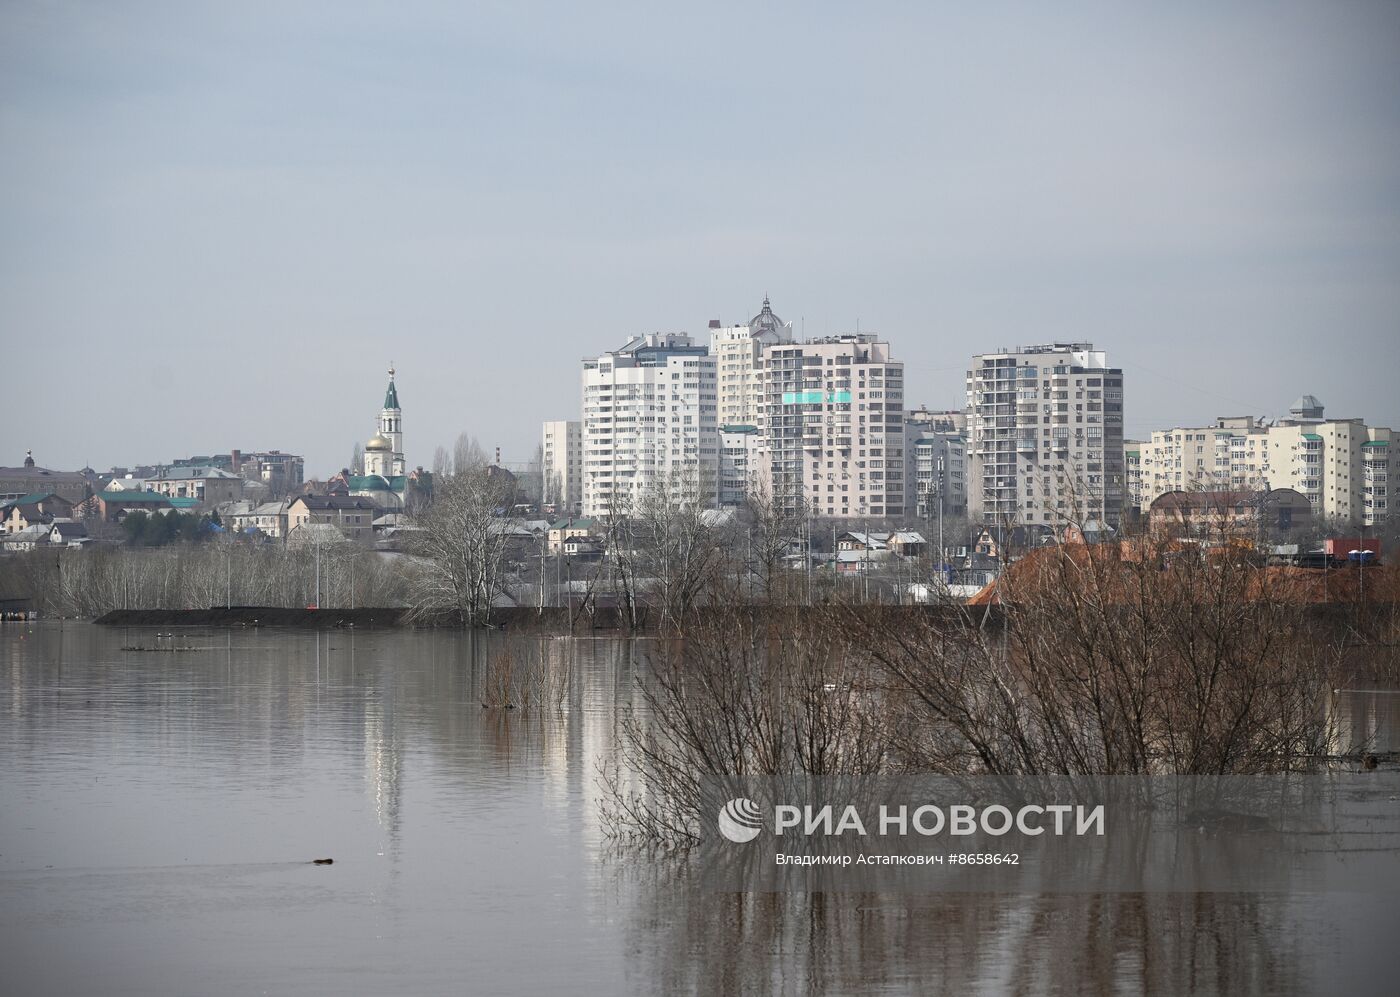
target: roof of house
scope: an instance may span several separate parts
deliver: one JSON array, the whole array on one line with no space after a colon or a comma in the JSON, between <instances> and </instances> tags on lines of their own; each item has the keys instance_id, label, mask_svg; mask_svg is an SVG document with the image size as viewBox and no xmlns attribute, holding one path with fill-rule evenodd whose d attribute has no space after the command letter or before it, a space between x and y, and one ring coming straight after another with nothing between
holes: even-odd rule
<instances>
[{"instance_id":1,"label":"roof of house","mask_svg":"<svg viewBox=\"0 0 1400 997\"><path fill-rule=\"evenodd\" d=\"M6 517L17 511L21 517L27 521L49 520L53 519L53 514L44 512L36 503L26 503L18 501L6 505L5 510Z\"/></svg>"},{"instance_id":2,"label":"roof of house","mask_svg":"<svg viewBox=\"0 0 1400 997\"><path fill-rule=\"evenodd\" d=\"M159 469L155 479L162 480L203 480L213 478L241 480L241 476L220 468L206 465L202 466L163 467Z\"/></svg>"},{"instance_id":3,"label":"roof of house","mask_svg":"<svg viewBox=\"0 0 1400 997\"><path fill-rule=\"evenodd\" d=\"M578 519L567 519L559 520L549 526L549 530L576 530L591 531L596 524L596 520L588 518L582 518Z\"/></svg>"},{"instance_id":4,"label":"roof of house","mask_svg":"<svg viewBox=\"0 0 1400 997\"><path fill-rule=\"evenodd\" d=\"M288 541L293 544L306 541L319 543L328 541L337 543L349 541L342 531L332 523L302 523L293 528L289 533Z\"/></svg>"},{"instance_id":5,"label":"roof of house","mask_svg":"<svg viewBox=\"0 0 1400 997\"><path fill-rule=\"evenodd\" d=\"M71 506L73 503L51 491L40 491L27 494L6 504L21 505L34 505L40 502L52 500Z\"/></svg>"},{"instance_id":6,"label":"roof of house","mask_svg":"<svg viewBox=\"0 0 1400 997\"><path fill-rule=\"evenodd\" d=\"M142 504L171 506L171 501L168 497L154 492L129 490L119 490L115 491L103 491L98 495L105 503Z\"/></svg>"},{"instance_id":7,"label":"roof of house","mask_svg":"<svg viewBox=\"0 0 1400 997\"><path fill-rule=\"evenodd\" d=\"M56 521L50 526L50 531L58 531L65 539L75 539L88 536L86 525L70 520L66 521Z\"/></svg>"},{"instance_id":8,"label":"roof of house","mask_svg":"<svg viewBox=\"0 0 1400 997\"><path fill-rule=\"evenodd\" d=\"M302 504L306 509L314 511L341 510L364 510L371 511L377 508L372 502L362 498L343 495L300 495L293 501L292 505Z\"/></svg>"}]
</instances>

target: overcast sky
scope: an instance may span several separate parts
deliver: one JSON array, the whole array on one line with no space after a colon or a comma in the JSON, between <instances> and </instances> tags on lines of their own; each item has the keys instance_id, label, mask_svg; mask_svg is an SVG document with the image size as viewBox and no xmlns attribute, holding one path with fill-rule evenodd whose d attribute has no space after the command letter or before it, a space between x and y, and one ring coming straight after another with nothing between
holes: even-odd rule
<instances>
[{"instance_id":1,"label":"overcast sky","mask_svg":"<svg viewBox=\"0 0 1400 997\"><path fill-rule=\"evenodd\" d=\"M530 458L544 418L579 418L579 360L652 330L704 332L709 319L746 321L768 292L778 313L809 335L879 331L906 365L907 403L960 408L969 356L1005 345L1087 338L1125 369L1127 434L1208 421L1218 414L1280 414L1305 390L1338 415L1400 425L1400 3L817 4L16 3L0 3L0 328L7 414L0 464L18 464L31 446L40 464L65 469L160 461L195 453L278 448L306 454L308 476L333 473L374 430L390 359L398 366L408 463L430 465L434 448L466 430L510 461Z\"/></svg>"}]
</instances>

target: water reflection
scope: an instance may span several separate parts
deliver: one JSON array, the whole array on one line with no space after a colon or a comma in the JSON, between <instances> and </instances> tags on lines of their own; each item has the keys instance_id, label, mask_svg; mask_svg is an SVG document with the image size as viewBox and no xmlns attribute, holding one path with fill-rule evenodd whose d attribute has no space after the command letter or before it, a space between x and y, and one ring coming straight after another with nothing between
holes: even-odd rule
<instances>
[{"instance_id":1,"label":"water reflection","mask_svg":"<svg viewBox=\"0 0 1400 997\"><path fill-rule=\"evenodd\" d=\"M633 703L636 646L623 641L510 639L563 679L560 706L541 712L482 707L493 661L508 638L458 633L213 631L188 635L197 652L124 653L123 645L153 644L152 635L68 624L0 628L0 963L12 992L345 992L848 993L1389 993L1394 979L1393 898L1381 896L804 896L711 894L690 865L616 853L599 825L597 763L613 755L618 708ZM1381 751L1395 749L1400 697L1348 692L1331 701L1340 725ZM336 858L332 868L306 864L322 855Z\"/></svg>"}]
</instances>

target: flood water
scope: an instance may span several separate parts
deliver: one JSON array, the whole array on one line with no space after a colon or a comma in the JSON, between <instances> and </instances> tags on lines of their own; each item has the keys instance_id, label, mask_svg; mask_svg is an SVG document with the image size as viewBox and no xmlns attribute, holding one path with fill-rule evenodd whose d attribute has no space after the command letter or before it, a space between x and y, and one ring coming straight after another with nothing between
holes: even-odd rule
<instances>
[{"instance_id":1,"label":"flood water","mask_svg":"<svg viewBox=\"0 0 1400 997\"><path fill-rule=\"evenodd\" d=\"M154 632L48 623L0 626L0 992L8 994L295 994L1016 993L1390 994L1400 992L1400 898L1381 894L1077 896L954 895L925 897L732 895L710 893L686 865L616 851L601 832L597 765L612 756L617 709L631 700L640 644L614 640L555 639L547 651L571 676L563 706L537 715L482 708L485 659L503 638L440 632L197 632L176 639L201 649L185 653L130 653L123 645L156 646ZM1338 717L1386 751L1400 746L1400 696L1358 691L1335 697Z\"/></svg>"}]
</instances>

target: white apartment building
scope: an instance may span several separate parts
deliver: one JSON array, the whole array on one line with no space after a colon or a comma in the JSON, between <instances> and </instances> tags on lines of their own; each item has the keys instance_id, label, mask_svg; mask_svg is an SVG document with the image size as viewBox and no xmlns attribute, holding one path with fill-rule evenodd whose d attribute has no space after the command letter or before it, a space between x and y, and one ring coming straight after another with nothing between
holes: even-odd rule
<instances>
[{"instance_id":1,"label":"white apartment building","mask_svg":"<svg viewBox=\"0 0 1400 997\"><path fill-rule=\"evenodd\" d=\"M712 504L718 477L719 454L715 357L684 333L636 336L620 349L583 360L582 481L582 514L591 518L625 511L651 488L665 482L705 491L703 498Z\"/></svg>"},{"instance_id":2,"label":"white apartment building","mask_svg":"<svg viewBox=\"0 0 1400 997\"><path fill-rule=\"evenodd\" d=\"M972 515L983 522L1057 525L1096 519L1118 527L1123 501L1123 377L1121 369L1108 367L1105 352L1094 350L1092 343L1053 343L977 355L967 373L969 508Z\"/></svg>"},{"instance_id":3,"label":"white apartment building","mask_svg":"<svg viewBox=\"0 0 1400 997\"><path fill-rule=\"evenodd\" d=\"M779 507L795 513L801 500L810 515L854 518L902 515L905 506L904 381L903 363L891 360L889 345L869 333L816 339L805 343L781 342L763 346L760 476Z\"/></svg>"},{"instance_id":4,"label":"white apartment building","mask_svg":"<svg viewBox=\"0 0 1400 997\"><path fill-rule=\"evenodd\" d=\"M1142 446L1142 491L1137 503L1143 512L1165 491L1223 488L1260 490L1292 487L1308 498L1315 516L1371 527L1385 520L1389 512L1392 431L1385 427L1368 427L1361 418L1325 419L1323 405L1312 395L1303 395L1293 404L1288 417L1270 425L1248 417L1221 417L1213 427L1176 429L1153 432L1151 442Z\"/></svg>"},{"instance_id":5,"label":"white apartment building","mask_svg":"<svg viewBox=\"0 0 1400 997\"><path fill-rule=\"evenodd\" d=\"M759 469L762 436L756 426L749 425L725 425L720 428L719 437L720 443L718 501L721 507L736 508L744 505L752 492L758 488L757 474Z\"/></svg>"},{"instance_id":6,"label":"white apartment building","mask_svg":"<svg viewBox=\"0 0 1400 997\"><path fill-rule=\"evenodd\" d=\"M1181 427L1151 432L1150 439L1139 444L1139 488L1136 495L1129 491L1143 515L1156 498L1167 491L1232 491L1262 488L1264 483L1258 472L1264 462L1255 451L1264 441L1256 435L1263 430L1252 417L1220 417L1212 427Z\"/></svg>"},{"instance_id":7,"label":"white apartment building","mask_svg":"<svg viewBox=\"0 0 1400 997\"><path fill-rule=\"evenodd\" d=\"M544 478L544 501L557 506L561 512L571 513L577 510L582 500L582 421L561 420L544 422L542 434L542 470Z\"/></svg>"},{"instance_id":8,"label":"white apartment building","mask_svg":"<svg viewBox=\"0 0 1400 997\"><path fill-rule=\"evenodd\" d=\"M928 519L941 511L944 516L960 517L967 515L968 501L966 463L966 438L959 432L940 432L921 429L918 423L906 423L906 507L908 514Z\"/></svg>"},{"instance_id":9,"label":"white apartment building","mask_svg":"<svg viewBox=\"0 0 1400 997\"><path fill-rule=\"evenodd\" d=\"M721 327L717 320L710 323L710 352L716 356L720 425L737 425L762 426L763 388L762 381L762 357L765 347L792 341L792 327L773 313L769 299L765 296L759 313L745 325Z\"/></svg>"}]
</instances>

